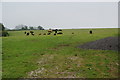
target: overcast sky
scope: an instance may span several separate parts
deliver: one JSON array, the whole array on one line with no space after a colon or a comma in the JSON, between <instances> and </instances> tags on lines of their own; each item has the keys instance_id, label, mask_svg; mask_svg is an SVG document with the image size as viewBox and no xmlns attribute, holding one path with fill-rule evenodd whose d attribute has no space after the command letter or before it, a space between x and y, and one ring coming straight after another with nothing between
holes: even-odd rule
<instances>
[{"instance_id":1,"label":"overcast sky","mask_svg":"<svg viewBox=\"0 0 120 80\"><path fill-rule=\"evenodd\" d=\"M30 26L38 26L40 25L44 27L45 28L113 28L111 27L116 28L118 27L118 7L117 2L3 2L2 5L2 23L4 23L5 27L12 29L13 28L17 25L22 24L24 24ZM1 6L0 8L1 10Z\"/></svg>"}]
</instances>

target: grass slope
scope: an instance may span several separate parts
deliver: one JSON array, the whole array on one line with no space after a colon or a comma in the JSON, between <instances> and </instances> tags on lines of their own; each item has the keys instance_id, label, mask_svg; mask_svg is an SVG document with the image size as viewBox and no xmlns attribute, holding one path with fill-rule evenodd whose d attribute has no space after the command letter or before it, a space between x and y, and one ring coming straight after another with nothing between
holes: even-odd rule
<instances>
[{"instance_id":1,"label":"grass slope","mask_svg":"<svg viewBox=\"0 0 120 80\"><path fill-rule=\"evenodd\" d=\"M69 30L65 29L67 30L63 30L64 35L56 35L58 36L50 35L37 35L40 33L44 33L48 31L41 31L37 30L33 32L35 32L35 36L29 35L31 36L28 36L24 35L24 31L10 31L10 36L8 37L3 37L3 47L2 45L3 52L2 56L3 64L2 62L3 72L3 78L23 78L30 77L28 78L35 77L40 77L44 78L45 77L49 78L64 77L73 78L71 77L90 78L117 78L118 76L118 52L116 51L102 50L89 50L79 49L75 47L81 44L103 38L113 36L117 36L118 34L118 30L116 29L93 29L93 33L91 36L88 32L90 31L87 29L73 29ZM76 34L71 34L73 32Z\"/></svg>"}]
</instances>

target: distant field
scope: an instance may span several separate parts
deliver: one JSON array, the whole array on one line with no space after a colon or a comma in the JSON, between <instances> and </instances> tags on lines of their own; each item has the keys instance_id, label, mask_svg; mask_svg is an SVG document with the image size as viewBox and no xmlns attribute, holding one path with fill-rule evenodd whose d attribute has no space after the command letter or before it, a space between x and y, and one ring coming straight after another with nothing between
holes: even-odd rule
<instances>
[{"instance_id":1,"label":"distant field","mask_svg":"<svg viewBox=\"0 0 120 80\"><path fill-rule=\"evenodd\" d=\"M88 42L100 39L107 37L116 36L118 36L118 29L92 29L93 33L91 36L89 33L89 29L64 29L66 30L62 30L63 34L61 35L54 36L53 34L51 35L38 35L39 33L43 33L41 34L48 32L45 30L41 31L39 30L35 30L35 36L29 35L31 36L27 36L23 33L26 31L9 31L10 36L8 37L3 37L2 40L2 58L3 60L2 64L3 70L3 78L29 78L33 77L42 78L117 78L118 76L118 53L117 51L105 50L89 50L77 48L77 46L78 46L87 42ZM74 32L74 34L71 33Z\"/></svg>"}]
</instances>

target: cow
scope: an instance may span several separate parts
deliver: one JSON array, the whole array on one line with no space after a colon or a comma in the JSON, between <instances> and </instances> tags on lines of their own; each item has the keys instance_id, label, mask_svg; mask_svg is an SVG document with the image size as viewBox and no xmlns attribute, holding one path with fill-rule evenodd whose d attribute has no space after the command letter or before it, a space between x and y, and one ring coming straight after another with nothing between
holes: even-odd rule
<instances>
[{"instance_id":1,"label":"cow","mask_svg":"<svg viewBox=\"0 0 120 80\"><path fill-rule=\"evenodd\" d=\"M58 31L62 31L60 28Z\"/></svg>"},{"instance_id":2,"label":"cow","mask_svg":"<svg viewBox=\"0 0 120 80\"><path fill-rule=\"evenodd\" d=\"M53 34L56 35L56 33Z\"/></svg>"},{"instance_id":3,"label":"cow","mask_svg":"<svg viewBox=\"0 0 120 80\"><path fill-rule=\"evenodd\" d=\"M34 32L32 31L30 31L31 35L35 36L34 35Z\"/></svg>"},{"instance_id":4,"label":"cow","mask_svg":"<svg viewBox=\"0 0 120 80\"><path fill-rule=\"evenodd\" d=\"M50 35L52 33L47 33L47 35Z\"/></svg>"},{"instance_id":5,"label":"cow","mask_svg":"<svg viewBox=\"0 0 120 80\"><path fill-rule=\"evenodd\" d=\"M74 34L74 32L71 33Z\"/></svg>"},{"instance_id":6,"label":"cow","mask_svg":"<svg viewBox=\"0 0 120 80\"><path fill-rule=\"evenodd\" d=\"M35 32L31 31L29 32L32 34Z\"/></svg>"},{"instance_id":7,"label":"cow","mask_svg":"<svg viewBox=\"0 0 120 80\"><path fill-rule=\"evenodd\" d=\"M57 34L64 34L61 32L62 30L61 29L54 29L54 30L51 30L55 32L54 35L57 35ZM60 32L59 32L60 31Z\"/></svg>"},{"instance_id":8,"label":"cow","mask_svg":"<svg viewBox=\"0 0 120 80\"><path fill-rule=\"evenodd\" d=\"M23 33L26 34L26 31Z\"/></svg>"},{"instance_id":9,"label":"cow","mask_svg":"<svg viewBox=\"0 0 120 80\"><path fill-rule=\"evenodd\" d=\"M34 33L32 33L30 34L34 36Z\"/></svg>"},{"instance_id":10,"label":"cow","mask_svg":"<svg viewBox=\"0 0 120 80\"><path fill-rule=\"evenodd\" d=\"M58 32L60 33L56 33L59 34L64 34L62 32Z\"/></svg>"},{"instance_id":11,"label":"cow","mask_svg":"<svg viewBox=\"0 0 120 80\"><path fill-rule=\"evenodd\" d=\"M29 34L29 32L25 34L28 36Z\"/></svg>"},{"instance_id":12,"label":"cow","mask_svg":"<svg viewBox=\"0 0 120 80\"><path fill-rule=\"evenodd\" d=\"M48 33L52 33L52 30L48 30Z\"/></svg>"},{"instance_id":13,"label":"cow","mask_svg":"<svg viewBox=\"0 0 120 80\"><path fill-rule=\"evenodd\" d=\"M42 33L38 34L41 35L41 34Z\"/></svg>"},{"instance_id":14,"label":"cow","mask_svg":"<svg viewBox=\"0 0 120 80\"><path fill-rule=\"evenodd\" d=\"M92 30L90 30L89 33L92 34Z\"/></svg>"},{"instance_id":15,"label":"cow","mask_svg":"<svg viewBox=\"0 0 120 80\"><path fill-rule=\"evenodd\" d=\"M56 30L51 30L54 31L56 34L58 30L58 29L54 29Z\"/></svg>"},{"instance_id":16,"label":"cow","mask_svg":"<svg viewBox=\"0 0 120 80\"><path fill-rule=\"evenodd\" d=\"M46 33L42 34L45 35L46 35Z\"/></svg>"}]
</instances>

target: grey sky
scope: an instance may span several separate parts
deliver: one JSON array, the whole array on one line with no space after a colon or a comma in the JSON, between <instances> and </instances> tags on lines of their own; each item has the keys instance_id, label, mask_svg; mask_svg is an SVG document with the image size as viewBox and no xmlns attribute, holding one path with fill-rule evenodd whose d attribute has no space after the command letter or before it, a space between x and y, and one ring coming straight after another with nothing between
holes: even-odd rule
<instances>
[{"instance_id":1,"label":"grey sky","mask_svg":"<svg viewBox=\"0 0 120 80\"><path fill-rule=\"evenodd\" d=\"M89 28L102 27L106 28L115 27L113 28L118 27L118 6L116 1L116 3L114 2L3 2L2 5L2 21L6 27L10 28L14 28L16 25L23 24L30 26L38 26L40 25L44 27L45 28Z\"/></svg>"}]
</instances>

